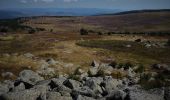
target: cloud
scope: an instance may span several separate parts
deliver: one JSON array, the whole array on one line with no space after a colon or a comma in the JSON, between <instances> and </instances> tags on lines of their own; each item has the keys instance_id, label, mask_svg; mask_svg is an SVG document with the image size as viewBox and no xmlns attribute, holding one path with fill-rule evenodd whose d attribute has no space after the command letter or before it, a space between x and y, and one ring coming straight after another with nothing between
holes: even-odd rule
<instances>
[{"instance_id":1,"label":"cloud","mask_svg":"<svg viewBox=\"0 0 170 100\"><path fill-rule=\"evenodd\" d=\"M64 0L64 2L77 2L79 0Z\"/></svg>"},{"instance_id":2,"label":"cloud","mask_svg":"<svg viewBox=\"0 0 170 100\"><path fill-rule=\"evenodd\" d=\"M26 2L27 4L27 0L21 0L20 2L25 4Z\"/></svg>"},{"instance_id":3,"label":"cloud","mask_svg":"<svg viewBox=\"0 0 170 100\"><path fill-rule=\"evenodd\" d=\"M56 0L42 0L40 1L47 2L54 2ZM38 0L36 0L36 1L37 1Z\"/></svg>"},{"instance_id":4,"label":"cloud","mask_svg":"<svg viewBox=\"0 0 170 100\"><path fill-rule=\"evenodd\" d=\"M35 2L35 3L39 2L43 2L50 3L58 0L20 0L21 3L27 3L31 1ZM72 2L77 2L79 0L60 0L67 3Z\"/></svg>"}]
</instances>

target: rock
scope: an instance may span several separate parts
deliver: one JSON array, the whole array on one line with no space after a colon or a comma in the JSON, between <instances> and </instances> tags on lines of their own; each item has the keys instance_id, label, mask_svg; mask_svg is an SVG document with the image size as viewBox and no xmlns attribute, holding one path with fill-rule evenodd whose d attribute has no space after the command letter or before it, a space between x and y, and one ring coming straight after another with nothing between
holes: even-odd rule
<instances>
[{"instance_id":1,"label":"rock","mask_svg":"<svg viewBox=\"0 0 170 100\"><path fill-rule=\"evenodd\" d=\"M64 82L63 84L67 87L71 89L75 89L80 87L81 83L77 81L70 79L69 79L65 81Z\"/></svg>"},{"instance_id":2,"label":"rock","mask_svg":"<svg viewBox=\"0 0 170 100\"><path fill-rule=\"evenodd\" d=\"M90 97L79 95L78 96L76 100L97 100L95 99Z\"/></svg>"},{"instance_id":3,"label":"rock","mask_svg":"<svg viewBox=\"0 0 170 100\"><path fill-rule=\"evenodd\" d=\"M56 98L60 97L62 95L58 92L48 92L47 95L47 100L58 100Z\"/></svg>"},{"instance_id":4,"label":"rock","mask_svg":"<svg viewBox=\"0 0 170 100\"><path fill-rule=\"evenodd\" d=\"M36 71L37 73L43 76L52 77L56 74L56 70L53 68L43 68L45 69L40 69Z\"/></svg>"},{"instance_id":5,"label":"rock","mask_svg":"<svg viewBox=\"0 0 170 100\"><path fill-rule=\"evenodd\" d=\"M150 92L139 88L131 88L127 91L129 91L127 96L125 97L128 98L130 100L164 100L163 90L162 92L157 92L157 90L152 91L151 89Z\"/></svg>"},{"instance_id":6,"label":"rock","mask_svg":"<svg viewBox=\"0 0 170 100\"><path fill-rule=\"evenodd\" d=\"M91 67L88 72L90 76L94 76L97 75L98 71L99 71L98 67Z\"/></svg>"},{"instance_id":7,"label":"rock","mask_svg":"<svg viewBox=\"0 0 170 100\"><path fill-rule=\"evenodd\" d=\"M79 95L81 95L91 97L96 97L96 95L93 91L93 90L86 86L82 86L84 87L80 87L73 90L72 94L75 98L76 97Z\"/></svg>"},{"instance_id":8,"label":"rock","mask_svg":"<svg viewBox=\"0 0 170 100\"><path fill-rule=\"evenodd\" d=\"M1 75L2 77L7 79L15 77L15 75L11 72L3 72L5 73L1 73Z\"/></svg>"},{"instance_id":9,"label":"rock","mask_svg":"<svg viewBox=\"0 0 170 100\"><path fill-rule=\"evenodd\" d=\"M126 45L125 47L129 48L133 46L131 45Z\"/></svg>"},{"instance_id":10,"label":"rock","mask_svg":"<svg viewBox=\"0 0 170 100\"><path fill-rule=\"evenodd\" d=\"M165 92L164 96L165 100L170 100L170 87L166 87L168 88L165 88Z\"/></svg>"},{"instance_id":11,"label":"rock","mask_svg":"<svg viewBox=\"0 0 170 100\"><path fill-rule=\"evenodd\" d=\"M86 71L84 74L83 72L80 76L81 81L83 78L88 77L88 73Z\"/></svg>"},{"instance_id":12,"label":"rock","mask_svg":"<svg viewBox=\"0 0 170 100\"><path fill-rule=\"evenodd\" d=\"M85 86L87 86L93 90L96 94L102 94L103 92L101 87L100 86L101 82L102 84L103 78L99 77L95 78L97 77L92 77L88 79L85 81Z\"/></svg>"},{"instance_id":13,"label":"rock","mask_svg":"<svg viewBox=\"0 0 170 100\"><path fill-rule=\"evenodd\" d=\"M132 68L129 68L127 71L127 75L130 79L131 78L135 77L136 73L134 72Z\"/></svg>"},{"instance_id":14,"label":"rock","mask_svg":"<svg viewBox=\"0 0 170 100\"><path fill-rule=\"evenodd\" d=\"M48 59L45 61L50 65L54 65L58 63L57 61L56 61L52 58Z\"/></svg>"},{"instance_id":15,"label":"rock","mask_svg":"<svg viewBox=\"0 0 170 100\"><path fill-rule=\"evenodd\" d=\"M1 95L0 99L1 97L1 100L37 100L38 97L39 99L39 97L41 93L41 92L34 89L29 89L31 90L27 90L16 92L10 92L6 94Z\"/></svg>"},{"instance_id":16,"label":"rock","mask_svg":"<svg viewBox=\"0 0 170 100\"><path fill-rule=\"evenodd\" d=\"M2 84L0 84L0 95L1 95L8 92L9 90L9 89L6 85Z\"/></svg>"},{"instance_id":17,"label":"rock","mask_svg":"<svg viewBox=\"0 0 170 100\"><path fill-rule=\"evenodd\" d=\"M27 53L23 55L28 58L33 58L34 56L34 55L30 53Z\"/></svg>"},{"instance_id":18,"label":"rock","mask_svg":"<svg viewBox=\"0 0 170 100\"><path fill-rule=\"evenodd\" d=\"M25 90L25 86L24 83L20 83L20 84L12 89L12 92L16 92L20 91Z\"/></svg>"},{"instance_id":19,"label":"rock","mask_svg":"<svg viewBox=\"0 0 170 100\"><path fill-rule=\"evenodd\" d=\"M93 62L92 61L91 66L95 67L99 67L100 64L96 61L94 59Z\"/></svg>"},{"instance_id":20,"label":"rock","mask_svg":"<svg viewBox=\"0 0 170 100\"><path fill-rule=\"evenodd\" d=\"M71 93L73 91L71 89L63 85L61 85L57 86L57 87L53 89L53 91L60 92L60 93L63 92Z\"/></svg>"},{"instance_id":21,"label":"rock","mask_svg":"<svg viewBox=\"0 0 170 100\"><path fill-rule=\"evenodd\" d=\"M163 64L156 64L152 65L152 68L160 70L160 69L163 70L170 68L167 66L169 65Z\"/></svg>"},{"instance_id":22,"label":"rock","mask_svg":"<svg viewBox=\"0 0 170 100\"><path fill-rule=\"evenodd\" d=\"M44 78L40 76L36 73L30 70L23 70L23 71L19 73L19 78L18 79L22 81L26 82L30 84L34 84L32 85L36 84L36 82L43 80L44 80Z\"/></svg>"},{"instance_id":23,"label":"rock","mask_svg":"<svg viewBox=\"0 0 170 100\"><path fill-rule=\"evenodd\" d=\"M113 90L107 97L106 95L106 100L124 100L125 96L126 98L126 93L124 91L120 90Z\"/></svg>"},{"instance_id":24,"label":"rock","mask_svg":"<svg viewBox=\"0 0 170 100\"><path fill-rule=\"evenodd\" d=\"M48 62L47 62L44 60L40 60L40 64L39 68L40 70L48 68L49 66Z\"/></svg>"},{"instance_id":25,"label":"rock","mask_svg":"<svg viewBox=\"0 0 170 100\"><path fill-rule=\"evenodd\" d=\"M108 76L106 78L105 76L103 83L102 84L105 89L106 92L109 93L113 90L118 88L118 87L122 85L122 81L121 80L113 79L112 77Z\"/></svg>"},{"instance_id":26,"label":"rock","mask_svg":"<svg viewBox=\"0 0 170 100\"><path fill-rule=\"evenodd\" d=\"M52 80L57 86L62 85L63 85L63 82L67 80L65 77L60 77L58 78L53 78Z\"/></svg>"},{"instance_id":27,"label":"rock","mask_svg":"<svg viewBox=\"0 0 170 100\"><path fill-rule=\"evenodd\" d=\"M78 69L76 74L81 75L85 72L83 70L79 68L80 69Z\"/></svg>"},{"instance_id":28,"label":"rock","mask_svg":"<svg viewBox=\"0 0 170 100\"><path fill-rule=\"evenodd\" d=\"M146 48L150 48L152 45L148 43L145 43L145 46Z\"/></svg>"}]
</instances>

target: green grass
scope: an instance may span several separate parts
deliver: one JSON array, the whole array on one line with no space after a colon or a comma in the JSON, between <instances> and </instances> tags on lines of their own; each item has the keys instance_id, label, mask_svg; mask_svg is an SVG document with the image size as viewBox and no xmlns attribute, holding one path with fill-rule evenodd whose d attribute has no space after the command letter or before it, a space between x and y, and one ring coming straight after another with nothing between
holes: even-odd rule
<instances>
[{"instance_id":1,"label":"green grass","mask_svg":"<svg viewBox=\"0 0 170 100\"><path fill-rule=\"evenodd\" d=\"M136 55L132 58L138 60L138 62L142 63L142 64L146 62L140 62L146 60L147 64L148 63L151 61L147 61L147 59L151 59L157 61L157 63L166 63L170 64L170 49L169 47L165 48L154 48L156 47L149 48L143 47L145 46L141 44L143 43L138 43L131 41L125 41L109 40L92 40L88 41L81 41L77 43L76 44L80 46L95 48L100 48L109 50L114 52L118 52L118 53L120 52L126 54L124 55L131 54ZM130 45L133 47L129 47L131 48L126 47L126 45Z\"/></svg>"}]
</instances>

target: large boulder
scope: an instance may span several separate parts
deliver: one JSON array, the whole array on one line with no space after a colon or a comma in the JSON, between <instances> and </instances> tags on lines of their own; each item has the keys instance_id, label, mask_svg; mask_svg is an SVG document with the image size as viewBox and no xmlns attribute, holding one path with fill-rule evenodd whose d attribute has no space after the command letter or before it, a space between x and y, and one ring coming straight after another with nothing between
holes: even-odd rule
<instances>
[{"instance_id":1,"label":"large boulder","mask_svg":"<svg viewBox=\"0 0 170 100\"><path fill-rule=\"evenodd\" d=\"M96 94L102 94L103 92L102 87L101 89L100 85L103 81L103 78L101 77L89 77L91 78L87 78L87 80L85 82L85 86L87 86L93 90Z\"/></svg>"},{"instance_id":2,"label":"large boulder","mask_svg":"<svg viewBox=\"0 0 170 100\"><path fill-rule=\"evenodd\" d=\"M103 83L102 84L105 89L106 92L108 93L112 92L112 90L116 89L120 86L122 85L122 80L114 79L110 76L106 76L104 79Z\"/></svg>"},{"instance_id":3,"label":"large boulder","mask_svg":"<svg viewBox=\"0 0 170 100\"><path fill-rule=\"evenodd\" d=\"M39 91L33 90L24 90L26 91L18 92L12 92L5 94L1 95L0 99L3 100L35 100L39 97L40 93Z\"/></svg>"},{"instance_id":4,"label":"large boulder","mask_svg":"<svg viewBox=\"0 0 170 100\"><path fill-rule=\"evenodd\" d=\"M63 82L63 84L67 87L71 89L75 89L80 87L81 85L81 83L75 80L69 79Z\"/></svg>"},{"instance_id":5,"label":"large boulder","mask_svg":"<svg viewBox=\"0 0 170 100\"><path fill-rule=\"evenodd\" d=\"M161 89L156 89L148 91L144 90L140 88L137 87L133 88L135 87L131 88L128 90L128 94L126 98L132 100L164 100L164 91Z\"/></svg>"},{"instance_id":6,"label":"large boulder","mask_svg":"<svg viewBox=\"0 0 170 100\"><path fill-rule=\"evenodd\" d=\"M30 84L35 84L39 81L44 80L44 78L40 76L36 73L30 70L23 70L23 71L19 73L19 78L18 79L22 81L26 82Z\"/></svg>"},{"instance_id":7,"label":"large boulder","mask_svg":"<svg viewBox=\"0 0 170 100\"><path fill-rule=\"evenodd\" d=\"M126 96L126 93L124 91L120 90L113 90L107 97L106 95L106 100L124 100Z\"/></svg>"},{"instance_id":8,"label":"large boulder","mask_svg":"<svg viewBox=\"0 0 170 100\"><path fill-rule=\"evenodd\" d=\"M56 98L60 97L62 95L58 92L48 92L47 95L47 100L58 100Z\"/></svg>"},{"instance_id":9,"label":"large boulder","mask_svg":"<svg viewBox=\"0 0 170 100\"><path fill-rule=\"evenodd\" d=\"M76 100L97 100L95 99L90 97L79 95L78 96Z\"/></svg>"},{"instance_id":10,"label":"large boulder","mask_svg":"<svg viewBox=\"0 0 170 100\"><path fill-rule=\"evenodd\" d=\"M72 95L76 98L79 96L77 95L81 95L91 97L96 97L96 95L93 90L86 86L84 86L73 90L72 93Z\"/></svg>"}]
</instances>

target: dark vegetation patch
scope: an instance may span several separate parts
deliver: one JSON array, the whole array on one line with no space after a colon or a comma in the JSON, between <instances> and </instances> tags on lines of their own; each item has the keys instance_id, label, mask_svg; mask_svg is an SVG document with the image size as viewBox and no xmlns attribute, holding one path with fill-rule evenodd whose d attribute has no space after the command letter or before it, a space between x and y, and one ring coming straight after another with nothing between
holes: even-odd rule
<instances>
[{"instance_id":1,"label":"dark vegetation patch","mask_svg":"<svg viewBox=\"0 0 170 100\"><path fill-rule=\"evenodd\" d=\"M129 41L124 41L108 40L91 40L89 41L81 41L77 43L76 44L80 46L96 48L100 48L107 49L113 51L121 52L126 53L130 53L138 55L142 57L147 58L154 59L161 63L168 63L169 65L170 61L169 63L170 59L170 55L169 57L170 53L170 49L169 47L163 48L158 48L154 47L150 48L147 48L143 45L135 42ZM126 47L127 45L131 45L131 47Z\"/></svg>"}]
</instances>

